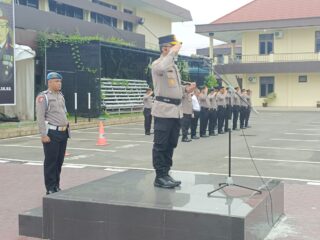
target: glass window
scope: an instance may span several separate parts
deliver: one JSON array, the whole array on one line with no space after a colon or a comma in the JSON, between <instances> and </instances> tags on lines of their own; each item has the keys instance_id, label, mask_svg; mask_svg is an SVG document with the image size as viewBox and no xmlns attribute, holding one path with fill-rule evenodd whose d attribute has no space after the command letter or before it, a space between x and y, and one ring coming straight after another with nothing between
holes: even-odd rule
<instances>
[{"instance_id":1,"label":"glass window","mask_svg":"<svg viewBox=\"0 0 320 240\"><path fill-rule=\"evenodd\" d=\"M39 4L39 0L16 0L16 3L19 5L24 5L30 7L36 8L38 9Z\"/></svg>"},{"instance_id":2,"label":"glass window","mask_svg":"<svg viewBox=\"0 0 320 240\"><path fill-rule=\"evenodd\" d=\"M260 34L259 37L259 53L262 55L266 55L272 53L273 53L274 38L274 34Z\"/></svg>"},{"instance_id":3,"label":"glass window","mask_svg":"<svg viewBox=\"0 0 320 240\"><path fill-rule=\"evenodd\" d=\"M316 52L320 52L320 31L316 31L315 41L316 47L315 45L316 51Z\"/></svg>"},{"instance_id":4,"label":"glass window","mask_svg":"<svg viewBox=\"0 0 320 240\"><path fill-rule=\"evenodd\" d=\"M124 30L129 31L131 31L132 33L133 29L133 23L128 21L124 21ZM131 14L133 14L133 11L128 9L124 9L124 13Z\"/></svg>"},{"instance_id":5,"label":"glass window","mask_svg":"<svg viewBox=\"0 0 320 240\"><path fill-rule=\"evenodd\" d=\"M117 27L117 20L118 19L114 18L108 16L93 12L91 12L91 22L100 23L100 24L104 24L108 25L112 27Z\"/></svg>"},{"instance_id":6,"label":"glass window","mask_svg":"<svg viewBox=\"0 0 320 240\"><path fill-rule=\"evenodd\" d=\"M307 81L307 75L300 75L299 78L299 83L306 83Z\"/></svg>"},{"instance_id":7,"label":"glass window","mask_svg":"<svg viewBox=\"0 0 320 240\"><path fill-rule=\"evenodd\" d=\"M57 1L53 0L49 0L49 9L51 12L55 12L58 14L75 18L82 19L83 19L83 9L82 9L68 5L59 3Z\"/></svg>"},{"instance_id":8,"label":"glass window","mask_svg":"<svg viewBox=\"0 0 320 240\"><path fill-rule=\"evenodd\" d=\"M115 5L111 5L113 4L106 3L102 1L96 0L92 0L92 2L98 4L112 9L117 10L117 6Z\"/></svg>"},{"instance_id":9,"label":"glass window","mask_svg":"<svg viewBox=\"0 0 320 240\"><path fill-rule=\"evenodd\" d=\"M274 92L274 77L260 77L260 97L265 97L269 94L273 92Z\"/></svg>"}]
</instances>

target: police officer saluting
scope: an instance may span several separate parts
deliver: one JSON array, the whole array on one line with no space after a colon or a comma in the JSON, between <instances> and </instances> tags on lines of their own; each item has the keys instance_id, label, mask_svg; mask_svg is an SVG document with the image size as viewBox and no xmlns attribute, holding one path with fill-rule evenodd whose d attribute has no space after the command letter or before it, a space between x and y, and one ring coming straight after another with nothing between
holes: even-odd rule
<instances>
[{"instance_id":1,"label":"police officer saluting","mask_svg":"<svg viewBox=\"0 0 320 240\"><path fill-rule=\"evenodd\" d=\"M36 107L37 121L43 145L45 157L44 162L44 175L47 194L51 194L60 191L60 175L68 139L70 135L69 129L69 125L66 114L67 113L64 98L61 92L61 88L62 76L58 73L54 72L50 72L47 76L48 90L41 92L36 99Z\"/></svg>"},{"instance_id":2,"label":"police officer saluting","mask_svg":"<svg viewBox=\"0 0 320 240\"><path fill-rule=\"evenodd\" d=\"M156 173L156 177L154 181L154 186L164 188L173 188L178 186L182 183L173 179L169 174L170 169L172 165L172 160L174 149L177 145L179 136L180 126L180 119L182 116L181 102L183 93L182 90L180 75L174 59L178 54L181 47L181 43L177 41L174 35L170 35L159 38L159 42L161 49L161 55L159 59L155 60L152 64L152 75L155 99L152 109L152 114L154 117L154 133L153 158L153 165ZM196 86L193 82L191 86Z\"/></svg>"}]
</instances>

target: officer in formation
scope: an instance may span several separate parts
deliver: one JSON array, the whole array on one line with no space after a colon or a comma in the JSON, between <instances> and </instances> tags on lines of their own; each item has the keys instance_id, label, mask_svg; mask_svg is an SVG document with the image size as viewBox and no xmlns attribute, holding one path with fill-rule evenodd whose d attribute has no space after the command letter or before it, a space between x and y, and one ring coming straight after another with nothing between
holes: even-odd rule
<instances>
[{"instance_id":1,"label":"officer in formation","mask_svg":"<svg viewBox=\"0 0 320 240\"><path fill-rule=\"evenodd\" d=\"M9 20L3 15L3 12L0 8L0 82L4 83L13 82L14 80L14 59L13 52L14 54L12 42L10 36Z\"/></svg>"},{"instance_id":2,"label":"officer in formation","mask_svg":"<svg viewBox=\"0 0 320 240\"><path fill-rule=\"evenodd\" d=\"M144 120L145 135L149 135L151 134L150 130L151 130L152 117L151 112L153 100L153 92L151 88L147 88L146 91L146 93L143 98L144 110L143 108Z\"/></svg>"},{"instance_id":3,"label":"officer in formation","mask_svg":"<svg viewBox=\"0 0 320 240\"><path fill-rule=\"evenodd\" d=\"M228 87L226 88L225 97L226 106L225 111L225 117L224 132L227 132L229 128L228 123L229 125L229 120L232 119L232 113L233 103L232 92L230 88Z\"/></svg>"},{"instance_id":4,"label":"officer in formation","mask_svg":"<svg viewBox=\"0 0 320 240\"><path fill-rule=\"evenodd\" d=\"M233 108L232 112L233 116L233 124L232 129L234 130L238 130L237 127L237 123L239 119L240 105L240 89L239 87L235 87L235 91L233 95L232 94L233 102Z\"/></svg>"},{"instance_id":5,"label":"officer in formation","mask_svg":"<svg viewBox=\"0 0 320 240\"><path fill-rule=\"evenodd\" d=\"M41 141L43 144L45 158L44 161L44 177L47 194L51 194L60 191L60 176L63 163L68 139L70 135L69 123L67 119L67 113L64 96L61 93L62 77L59 73L54 72L50 72L47 76L48 89L40 93L36 99L36 109L37 121L41 137Z\"/></svg>"},{"instance_id":6,"label":"officer in formation","mask_svg":"<svg viewBox=\"0 0 320 240\"><path fill-rule=\"evenodd\" d=\"M249 107L247 92L245 89L242 89L241 92L240 97L241 95L240 102L240 129L244 129L245 127L245 123L248 116L248 105Z\"/></svg>"},{"instance_id":7,"label":"officer in formation","mask_svg":"<svg viewBox=\"0 0 320 240\"><path fill-rule=\"evenodd\" d=\"M200 137L208 137L208 135L206 133L207 128L208 124L209 114L209 108L210 104L208 96L208 90L207 86L204 86L201 90L201 92L199 96L199 101L201 109L200 112Z\"/></svg>"},{"instance_id":8,"label":"officer in formation","mask_svg":"<svg viewBox=\"0 0 320 240\"><path fill-rule=\"evenodd\" d=\"M188 142L192 141L192 140L188 138L188 133L190 126L191 128L191 123L193 111L192 102L192 93L194 90L195 85L193 85L193 88L191 85L187 85L182 87L183 90L182 103L183 118L181 119L182 137L182 142Z\"/></svg>"},{"instance_id":9,"label":"officer in formation","mask_svg":"<svg viewBox=\"0 0 320 240\"><path fill-rule=\"evenodd\" d=\"M164 188L173 188L179 186L181 182L174 179L168 174L172 165L173 154L178 142L180 127L180 119L182 116L182 110L181 103L183 92L179 71L174 61L181 47L181 43L177 41L174 35L169 35L159 38L159 43L161 50L161 56L152 63L152 76L154 88L154 93L155 97L152 109L152 114L154 118L154 141L152 153L153 161L153 166L156 173L156 177L154 181L154 186ZM196 87L193 82L190 87Z\"/></svg>"},{"instance_id":10,"label":"officer in formation","mask_svg":"<svg viewBox=\"0 0 320 240\"><path fill-rule=\"evenodd\" d=\"M251 95L251 91L252 90L248 89L246 91L246 100L248 105L246 110L245 119L244 127L246 128L250 128L250 126L248 124L250 116L252 106Z\"/></svg>"},{"instance_id":11,"label":"officer in formation","mask_svg":"<svg viewBox=\"0 0 320 240\"><path fill-rule=\"evenodd\" d=\"M215 133L215 129L217 128L217 107L216 95L217 93L216 89L212 88L211 90L210 88L210 92L208 96L210 105L209 106L209 127L208 125L209 136L213 136L218 135Z\"/></svg>"},{"instance_id":12,"label":"officer in formation","mask_svg":"<svg viewBox=\"0 0 320 240\"><path fill-rule=\"evenodd\" d=\"M196 135L196 130L198 126L198 122L200 114L200 112L201 108L198 100L200 93L199 89L197 88L196 88L193 93L192 96L192 105L193 115L191 121L191 139L195 140L200 138Z\"/></svg>"},{"instance_id":13,"label":"officer in formation","mask_svg":"<svg viewBox=\"0 0 320 240\"><path fill-rule=\"evenodd\" d=\"M226 112L225 114L226 108L225 90L226 89L222 86L221 86L218 93L217 92L216 98L218 110L217 112L218 118L218 134L222 134L224 133L223 128L225 120L225 118Z\"/></svg>"}]
</instances>

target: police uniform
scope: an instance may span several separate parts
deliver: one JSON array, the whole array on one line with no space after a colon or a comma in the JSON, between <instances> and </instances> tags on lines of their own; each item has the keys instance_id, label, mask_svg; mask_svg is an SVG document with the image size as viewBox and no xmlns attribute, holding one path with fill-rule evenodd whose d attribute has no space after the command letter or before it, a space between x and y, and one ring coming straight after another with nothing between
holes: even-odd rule
<instances>
[{"instance_id":1,"label":"police uniform","mask_svg":"<svg viewBox=\"0 0 320 240\"><path fill-rule=\"evenodd\" d=\"M152 63L152 75L155 99L152 108L152 114L154 118L154 141L152 153L153 153L153 166L156 173L156 177L153 186L165 188L172 188L181 184L181 181L176 181L168 174L172 165L172 160L174 149L177 145L179 136L180 126L180 119L182 116L181 99L182 101L182 89L180 75L178 68L174 62L175 55L177 54L173 51L171 49L167 55L161 54L160 58L156 60ZM175 40L173 35L163 37L159 38L159 42L160 46L165 46L165 44L169 44L174 45Z\"/></svg>"},{"instance_id":2,"label":"police uniform","mask_svg":"<svg viewBox=\"0 0 320 240\"><path fill-rule=\"evenodd\" d=\"M47 194L51 194L60 190L60 175L68 139L70 135L69 129L69 125L66 114L65 100L61 92L56 92L49 90L39 93L36 99L36 109L37 121L41 137L49 136L51 142L43 143L45 157L44 162L44 171L45 185L47 190ZM48 74L47 78L48 82L52 79L62 79L61 75L53 72Z\"/></svg>"},{"instance_id":3,"label":"police uniform","mask_svg":"<svg viewBox=\"0 0 320 240\"><path fill-rule=\"evenodd\" d=\"M208 124L209 116L209 104L210 106L209 100L207 94L202 92L199 97L199 103L201 108L200 113L200 137L207 137L206 132Z\"/></svg>"},{"instance_id":4,"label":"police uniform","mask_svg":"<svg viewBox=\"0 0 320 240\"><path fill-rule=\"evenodd\" d=\"M245 90L243 90L241 91L240 106L240 128L243 129L245 128L245 120L247 112L248 103L247 102L247 96Z\"/></svg>"},{"instance_id":5,"label":"police uniform","mask_svg":"<svg viewBox=\"0 0 320 240\"><path fill-rule=\"evenodd\" d=\"M183 117L181 121L182 135L182 141L185 142L189 142L192 140L188 138L188 131L191 125L191 122L193 110L192 105L192 97L190 92L189 94L186 90L186 87L183 87L183 91L182 104Z\"/></svg>"},{"instance_id":6,"label":"police uniform","mask_svg":"<svg viewBox=\"0 0 320 240\"><path fill-rule=\"evenodd\" d=\"M210 103L209 110L209 136L211 136L216 135L214 131L216 129L217 125L217 106L216 95L212 89L208 97Z\"/></svg>"},{"instance_id":7,"label":"police uniform","mask_svg":"<svg viewBox=\"0 0 320 240\"><path fill-rule=\"evenodd\" d=\"M11 82L13 87L14 77L14 51L11 39L9 35L10 31L8 19L4 16L2 11L0 8L0 23L1 27L6 29L7 33L7 35L2 37L4 37L5 38L0 40L0 83L2 84Z\"/></svg>"},{"instance_id":8,"label":"police uniform","mask_svg":"<svg viewBox=\"0 0 320 240\"><path fill-rule=\"evenodd\" d=\"M144 119L144 123L145 133L146 135L150 135L150 131L151 127L152 119L151 111L152 107L153 98L151 94L148 94L146 93L143 98L144 110L143 108Z\"/></svg>"},{"instance_id":9,"label":"police uniform","mask_svg":"<svg viewBox=\"0 0 320 240\"><path fill-rule=\"evenodd\" d=\"M235 130L237 129L237 123L239 118L240 106L240 100L238 88L235 88L236 92L234 92L232 97L233 99L233 105L232 109L233 113L233 124L232 129Z\"/></svg>"},{"instance_id":10,"label":"police uniform","mask_svg":"<svg viewBox=\"0 0 320 240\"><path fill-rule=\"evenodd\" d=\"M248 124L250 116L251 108L252 106L251 95L250 95L247 93L251 90L247 90L246 100L248 104L247 109L246 107L246 111L244 125L247 129L249 127Z\"/></svg>"},{"instance_id":11,"label":"police uniform","mask_svg":"<svg viewBox=\"0 0 320 240\"><path fill-rule=\"evenodd\" d=\"M200 138L196 135L196 131L198 126L198 122L200 114L201 107L200 106L198 99L198 97L194 94L192 97L192 106L193 114L191 122L191 138L194 139L198 139Z\"/></svg>"},{"instance_id":12,"label":"police uniform","mask_svg":"<svg viewBox=\"0 0 320 240\"><path fill-rule=\"evenodd\" d=\"M226 103L225 94L220 92L218 92L216 96L217 105L218 109L217 113L218 117L218 133L221 134L223 133L223 128L225 119L225 115Z\"/></svg>"},{"instance_id":13,"label":"police uniform","mask_svg":"<svg viewBox=\"0 0 320 240\"><path fill-rule=\"evenodd\" d=\"M225 95L226 106L225 113L225 121L224 130L226 133L229 129L229 125L228 127L229 121L231 119L232 115L232 109L233 103L232 94L229 88L227 88L227 93Z\"/></svg>"}]
</instances>

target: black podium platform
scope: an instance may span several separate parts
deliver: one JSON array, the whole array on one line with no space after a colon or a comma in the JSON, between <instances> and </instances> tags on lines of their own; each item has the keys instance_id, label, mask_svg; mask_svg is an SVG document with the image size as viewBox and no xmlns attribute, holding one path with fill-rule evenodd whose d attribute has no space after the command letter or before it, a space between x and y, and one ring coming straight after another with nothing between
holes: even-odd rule
<instances>
[{"instance_id":1,"label":"black podium platform","mask_svg":"<svg viewBox=\"0 0 320 240\"><path fill-rule=\"evenodd\" d=\"M183 181L180 188L169 190L156 188L153 186L154 172L131 170L91 182L57 193L43 197L43 217L40 209L35 209L19 215L19 227L20 235L56 240L259 240L263 240L272 227L272 222L275 223L284 212L284 194L283 183L275 180L268 182L272 197L272 208L268 192L262 188L262 194L234 187L228 187L208 197L206 193L217 187L218 182L224 182L226 178L222 176L185 173L175 173L174 177ZM260 180L255 178L241 178L233 178L239 184L258 189L262 184Z\"/></svg>"}]
</instances>

